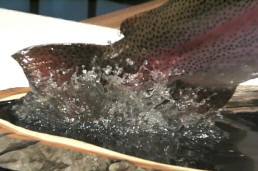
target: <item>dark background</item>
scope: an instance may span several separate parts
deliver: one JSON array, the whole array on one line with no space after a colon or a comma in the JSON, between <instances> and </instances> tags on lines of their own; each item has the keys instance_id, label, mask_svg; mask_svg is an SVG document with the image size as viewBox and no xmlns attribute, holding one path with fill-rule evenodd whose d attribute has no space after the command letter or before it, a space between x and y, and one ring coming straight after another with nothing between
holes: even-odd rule
<instances>
[{"instance_id":1,"label":"dark background","mask_svg":"<svg viewBox=\"0 0 258 171\"><path fill-rule=\"evenodd\" d=\"M70 20L79 21L92 17L105 14L114 11L125 8L145 2L150 0L0 0L0 8L12 9L20 11L33 13L37 14Z\"/></svg>"}]
</instances>

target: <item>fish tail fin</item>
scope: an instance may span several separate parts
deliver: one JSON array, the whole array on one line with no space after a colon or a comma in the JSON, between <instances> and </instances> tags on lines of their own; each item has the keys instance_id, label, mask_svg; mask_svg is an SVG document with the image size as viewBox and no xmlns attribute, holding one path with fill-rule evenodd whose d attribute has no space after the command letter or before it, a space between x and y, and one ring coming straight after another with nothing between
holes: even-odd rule
<instances>
[{"instance_id":1,"label":"fish tail fin","mask_svg":"<svg viewBox=\"0 0 258 171\"><path fill-rule=\"evenodd\" d=\"M64 116L72 118L75 116L71 114L76 111L78 116L82 116L82 113L99 113L99 104L102 98L102 94L96 91L94 97L88 98L92 90L91 83L86 81L82 84L78 84L79 79L84 77L85 71L92 71L93 67L102 66L104 61L103 56L109 46L89 44L54 44L50 45L36 46L24 49L12 56L21 66L32 88L30 93L26 96L22 102L24 104L15 106L14 115L18 117L18 121L25 122L20 118L27 117L27 123L31 122L30 119L34 121L43 120L48 116L49 118L54 117L53 120L64 119ZM29 105L28 104L32 105L25 109L19 106ZM38 108L45 115L38 114L37 112ZM83 88L78 89L78 86L83 86ZM26 116L30 115L31 117Z\"/></svg>"},{"instance_id":2,"label":"fish tail fin","mask_svg":"<svg viewBox=\"0 0 258 171\"><path fill-rule=\"evenodd\" d=\"M26 76L29 81L30 85L34 88L43 90L45 88L50 85L48 81L50 79L58 85L70 80L71 77L76 71L79 75L78 69L82 68L89 69L93 66L98 64L101 60L106 46L101 45L87 44L49 44L51 45L46 45L30 47L22 50L12 56L22 67Z\"/></svg>"}]
</instances>

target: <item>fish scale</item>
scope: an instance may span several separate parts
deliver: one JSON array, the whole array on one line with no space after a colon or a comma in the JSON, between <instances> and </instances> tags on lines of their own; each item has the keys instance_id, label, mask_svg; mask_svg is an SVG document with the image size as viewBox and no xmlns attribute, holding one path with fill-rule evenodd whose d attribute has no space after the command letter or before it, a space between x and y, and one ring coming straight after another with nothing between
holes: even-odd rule
<instances>
[{"instance_id":1,"label":"fish scale","mask_svg":"<svg viewBox=\"0 0 258 171\"><path fill-rule=\"evenodd\" d=\"M217 109L225 105L231 97L239 83L257 76L258 68L258 0L169 0L160 7L135 16L124 21L121 26L121 32L125 37L110 45L78 44L63 44L36 46L24 49L13 55L23 69L33 89L27 96L14 104L10 104L0 109L0 117L8 119L13 123L26 128L42 132L78 139L130 154L168 163L211 169L215 168L213 153L216 147L228 139L226 131L217 126L211 116L216 117ZM224 149L223 153L228 154L228 150Z\"/></svg>"},{"instance_id":2,"label":"fish scale","mask_svg":"<svg viewBox=\"0 0 258 171\"><path fill-rule=\"evenodd\" d=\"M244 15L249 12L249 16L256 16L257 12L258 11L252 8L257 8L257 2L253 1L174 1L169 1L161 7L127 20L121 25L121 30L125 37L124 39L114 44L114 46L118 49L127 49L118 57L113 60L130 58L134 60L138 67L132 66L126 66L126 62L122 61L122 65L130 72L137 72L145 59L150 62L147 68L152 71L153 70L169 73L167 75L175 76L172 71L177 68L177 72L181 72L181 76L180 79L184 79L184 71L188 71L187 74L193 74L198 71L206 72L204 70L200 70L202 66L210 69L209 64L215 58L222 61L222 58L229 58L232 56L226 56L227 50L222 50L218 51L218 45L222 43L225 36L221 36L224 31L233 32L233 31L238 32L242 31L230 28L230 21L235 20L236 26L241 26L244 22L240 19ZM248 28L246 30L248 31L257 24L256 18L249 18ZM239 40L244 38L239 35L235 35ZM205 47L208 43L213 45L205 49ZM226 41L225 44L230 45L231 41ZM219 52L218 55L211 53L215 51ZM256 37L257 31L251 35ZM130 49L122 48L129 45ZM190 53L196 53L192 55L184 55ZM218 58L221 51L224 53ZM207 65L205 66L204 60L206 60ZM236 52L241 48L235 49ZM253 54L253 59L256 59ZM216 29L221 29L217 31Z\"/></svg>"},{"instance_id":3,"label":"fish scale","mask_svg":"<svg viewBox=\"0 0 258 171\"><path fill-rule=\"evenodd\" d=\"M191 1L189 0L171 0L160 7L125 20L121 25L121 31L124 35L123 39L111 45L104 46L96 45L73 44L69 46L61 45L51 45L35 47L30 50L26 56L20 53L14 55L14 57L23 67L26 73L32 73L35 67L30 70L30 65L34 65L33 61L41 64L36 66L42 67L38 72L49 76L49 70L43 69L49 67L47 63L53 63L55 69L71 68L75 73L75 67L86 66L86 70L96 66L105 67L108 65L122 67L125 74L143 74L143 76L138 76L139 81L144 80L153 79L153 73L159 73L158 81L162 79L176 80L180 79L193 84L204 86L206 80L217 72L230 77L232 72L236 75L240 72L243 77L239 77L229 81L227 77L221 81L209 79L208 86L220 84L228 86L230 82L235 81L235 85L250 79L250 72L235 69L238 65L240 61L244 65L243 55L249 53L248 61L255 60L257 55L255 51L257 32L257 17L258 2L254 0L229 0L231 1L215 0L208 1L202 0ZM67 77L55 73L52 77L60 77L56 82L68 80L71 75ZM245 65L250 65L251 72L256 72L255 66L249 62ZM36 59L30 62L24 62L24 58ZM128 59L132 61L132 65L128 64ZM197 79L189 81L189 77ZM41 78L34 77L36 79L40 82ZM252 47L246 47L250 42ZM233 66L232 70L228 69ZM77 51L73 50L77 47Z\"/></svg>"}]
</instances>

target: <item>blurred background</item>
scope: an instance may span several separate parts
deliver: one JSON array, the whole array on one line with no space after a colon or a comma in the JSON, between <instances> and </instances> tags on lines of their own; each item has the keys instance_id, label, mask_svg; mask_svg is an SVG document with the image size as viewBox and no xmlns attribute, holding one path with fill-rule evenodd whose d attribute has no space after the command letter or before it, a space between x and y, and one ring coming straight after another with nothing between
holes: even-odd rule
<instances>
[{"instance_id":1,"label":"blurred background","mask_svg":"<svg viewBox=\"0 0 258 171\"><path fill-rule=\"evenodd\" d=\"M0 8L4 8L37 14L59 18L70 20L79 21L96 16L102 15L114 11L126 8L135 5L146 2L151 0L0 0Z\"/></svg>"}]
</instances>

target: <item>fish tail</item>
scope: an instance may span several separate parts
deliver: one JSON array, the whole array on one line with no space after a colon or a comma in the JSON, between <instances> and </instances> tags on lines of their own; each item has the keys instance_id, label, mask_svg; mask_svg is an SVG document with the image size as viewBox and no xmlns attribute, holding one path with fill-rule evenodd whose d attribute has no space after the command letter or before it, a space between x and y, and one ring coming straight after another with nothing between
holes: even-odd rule
<instances>
[{"instance_id":1,"label":"fish tail","mask_svg":"<svg viewBox=\"0 0 258 171\"><path fill-rule=\"evenodd\" d=\"M49 86L48 81L50 79L58 85L70 80L71 76L75 73L80 74L82 69L90 70L93 65L98 65L101 60L106 47L102 45L86 44L54 44L50 45L46 45L30 47L22 50L12 56L22 67L29 82L31 87L38 89L43 89Z\"/></svg>"}]
</instances>

